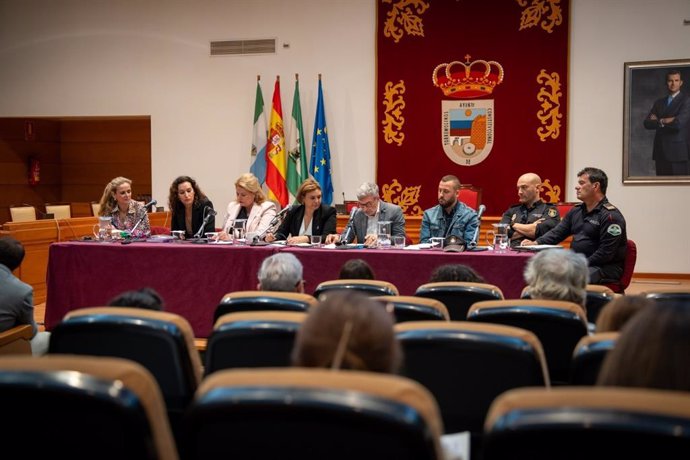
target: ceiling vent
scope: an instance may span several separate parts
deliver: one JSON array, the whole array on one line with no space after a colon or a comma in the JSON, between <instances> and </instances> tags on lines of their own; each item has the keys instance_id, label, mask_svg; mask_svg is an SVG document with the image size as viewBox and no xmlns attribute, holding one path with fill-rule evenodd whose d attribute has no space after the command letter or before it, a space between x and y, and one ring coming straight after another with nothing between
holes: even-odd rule
<instances>
[{"instance_id":1,"label":"ceiling vent","mask_svg":"<svg viewBox=\"0 0 690 460\"><path fill-rule=\"evenodd\" d=\"M211 56L220 55L242 55L265 54L275 54L276 50L276 39L258 39L256 40L240 40L218 41L212 41L210 44L210 52Z\"/></svg>"}]
</instances>

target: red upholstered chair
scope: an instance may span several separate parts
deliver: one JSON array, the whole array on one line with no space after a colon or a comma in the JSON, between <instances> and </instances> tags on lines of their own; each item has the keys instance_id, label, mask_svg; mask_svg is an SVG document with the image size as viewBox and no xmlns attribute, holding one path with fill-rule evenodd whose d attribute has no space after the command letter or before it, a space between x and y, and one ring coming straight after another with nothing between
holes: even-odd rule
<instances>
[{"instance_id":1,"label":"red upholstered chair","mask_svg":"<svg viewBox=\"0 0 690 460\"><path fill-rule=\"evenodd\" d=\"M631 281L634 271L637 255L637 250L636 243L632 240L628 238L626 248L626 253L623 270L623 274L617 283L604 284L615 293L619 293L624 294Z\"/></svg>"},{"instance_id":2,"label":"red upholstered chair","mask_svg":"<svg viewBox=\"0 0 690 460\"><path fill-rule=\"evenodd\" d=\"M482 197L482 189L478 187L469 184L461 185L459 192L459 200L476 211L479 207L481 203Z\"/></svg>"},{"instance_id":3,"label":"red upholstered chair","mask_svg":"<svg viewBox=\"0 0 690 460\"><path fill-rule=\"evenodd\" d=\"M168 227L160 226L152 226L150 227L151 231L151 235L170 235L171 233L170 229Z\"/></svg>"},{"instance_id":4,"label":"red upholstered chair","mask_svg":"<svg viewBox=\"0 0 690 460\"><path fill-rule=\"evenodd\" d=\"M578 202L558 202L556 205L558 211L561 218L563 218L574 206L578 204Z\"/></svg>"}]
</instances>

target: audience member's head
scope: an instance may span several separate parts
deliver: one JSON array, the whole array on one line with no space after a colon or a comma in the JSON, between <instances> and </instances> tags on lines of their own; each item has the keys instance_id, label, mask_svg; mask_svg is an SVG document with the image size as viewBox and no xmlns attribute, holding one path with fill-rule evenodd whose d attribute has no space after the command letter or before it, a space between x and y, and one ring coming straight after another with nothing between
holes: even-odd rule
<instances>
[{"instance_id":1,"label":"audience member's head","mask_svg":"<svg viewBox=\"0 0 690 460\"><path fill-rule=\"evenodd\" d=\"M287 253L278 253L266 258L262 263L258 273L258 290L292 292L304 292L303 273L303 267L300 261L293 254Z\"/></svg>"},{"instance_id":2,"label":"audience member's head","mask_svg":"<svg viewBox=\"0 0 690 460\"><path fill-rule=\"evenodd\" d=\"M642 309L654 304L655 301L640 295L623 295L613 299L604 306L597 317L596 326L596 332L609 332L620 331L626 322Z\"/></svg>"},{"instance_id":3,"label":"audience member's head","mask_svg":"<svg viewBox=\"0 0 690 460\"><path fill-rule=\"evenodd\" d=\"M312 308L298 332L292 354L292 362L294 366L358 370L388 373L398 373L402 360L402 350L394 332L394 318L381 304L359 292L351 290L329 292L324 296L318 305Z\"/></svg>"},{"instance_id":4,"label":"audience member's head","mask_svg":"<svg viewBox=\"0 0 690 460\"><path fill-rule=\"evenodd\" d=\"M463 264L446 264L437 267L432 273L429 282L452 282L450 281L466 282L485 283L484 279L470 267Z\"/></svg>"},{"instance_id":5,"label":"audience member's head","mask_svg":"<svg viewBox=\"0 0 690 460\"><path fill-rule=\"evenodd\" d=\"M0 237L0 264L4 265L12 271L18 268L21 264L25 255L25 250L22 244L14 238L10 236Z\"/></svg>"},{"instance_id":6,"label":"audience member's head","mask_svg":"<svg viewBox=\"0 0 690 460\"><path fill-rule=\"evenodd\" d=\"M690 352L690 307L682 302L667 302L663 304L654 304L644 308L632 317L623 327L613 349L609 351L602 365L597 382L599 385L649 388L684 391L690 391L690 367L687 360Z\"/></svg>"},{"instance_id":7,"label":"audience member's head","mask_svg":"<svg viewBox=\"0 0 690 460\"><path fill-rule=\"evenodd\" d=\"M146 287L136 290L131 290L123 292L111 299L108 304L109 306L134 307L160 311L164 311L164 303L159 293L152 288Z\"/></svg>"},{"instance_id":8,"label":"audience member's head","mask_svg":"<svg viewBox=\"0 0 690 460\"><path fill-rule=\"evenodd\" d=\"M339 275L339 279L366 279L373 280L375 279L375 275L370 265L362 259L350 259L342 265Z\"/></svg>"},{"instance_id":9,"label":"audience member's head","mask_svg":"<svg viewBox=\"0 0 690 460\"><path fill-rule=\"evenodd\" d=\"M524 274L524 278L528 285L528 291L531 298L536 299L560 300L571 301L586 308L586 288L588 281L588 265L585 256L568 249L549 249L538 253L528 261Z\"/></svg>"}]
</instances>

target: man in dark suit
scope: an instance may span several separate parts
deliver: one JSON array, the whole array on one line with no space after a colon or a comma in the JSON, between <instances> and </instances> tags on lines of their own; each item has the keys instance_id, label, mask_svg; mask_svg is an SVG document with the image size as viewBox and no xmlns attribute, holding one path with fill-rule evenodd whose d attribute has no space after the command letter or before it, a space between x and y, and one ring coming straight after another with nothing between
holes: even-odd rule
<instances>
[{"instance_id":1,"label":"man in dark suit","mask_svg":"<svg viewBox=\"0 0 690 460\"><path fill-rule=\"evenodd\" d=\"M656 173L660 176L690 175L690 141L689 134L690 106L690 96L680 91L683 81L679 70L669 70L666 75L666 83L668 91L668 95L655 101L648 115L644 121L645 128L656 130L653 149L653 159L656 164Z\"/></svg>"},{"instance_id":2,"label":"man in dark suit","mask_svg":"<svg viewBox=\"0 0 690 460\"><path fill-rule=\"evenodd\" d=\"M343 233L346 243L351 243L356 238L358 242L370 247L376 246L378 241L378 222L390 222L391 236L405 236L405 219L400 206L382 201L379 196L379 189L376 183L365 182L358 189L356 193L359 204L359 208L352 217ZM327 244L340 241L341 235L331 234L326 239Z\"/></svg>"}]
</instances>

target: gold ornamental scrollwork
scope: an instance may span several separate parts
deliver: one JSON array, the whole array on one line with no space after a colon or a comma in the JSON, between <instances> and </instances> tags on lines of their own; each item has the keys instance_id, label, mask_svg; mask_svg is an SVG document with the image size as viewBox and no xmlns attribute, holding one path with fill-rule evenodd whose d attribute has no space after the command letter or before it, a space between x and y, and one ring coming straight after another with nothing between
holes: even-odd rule
<instances>
[{"instance_id":1,"label":"gold ornamental scrollwork","mask_svg":"<svg viewBox=\"0 0 690 460\"><path fill-rule=\"evenodd\" d=\"M391 10L386 13L386 18L383 31L385 36L393 39L395 43L398 43L404 34L422 36L424 36L422 19L418 16L424 13L429 7L429 3L422 0L400 0L394 3L393 0L382 0L382 3L392 4Z\"/></svg>"},{"instance_id":2,"label":"gold ornamental scrollwork","mask_svg":"<svg viewBox=\"0 0 690 460\"><path fill-rule=\"evenodd\" d=\"M383 134L385 142L389 144L395 143L399 146L401 146L405 137L402 128L405 122L402 112L406 104L402 96L405 92L405 85L402 79L396 85L391 82L386 82L383 100L384 110L383 112L384 118L381 122L383 126Z\"/></svg>"},{"instance_id":3,"label":"gold ornamental scrollwork","mask_svg":"<svg viewBox=\"0 0 690 460\"><path fill-rule=\"evenodd\" d=\"M517 0L517 3L525 9L522 11L519 30L530 28L539 24L542 29L551 34L554 28L562 24L563 22L562 9L560 5L560 0L532 0L530 6L528 6L528 0Z\"/></svg>"},{"instance_id":4,"label":"gold ornamental scrollwork","mask_svg":"<svg viewBox=\"0 0 690 460\"><path fill-rule=\"evenodd\" d=\"M547 179L542 182L542 196L548 197L548 200L543 200L546 202L553 203L557 203L561 201L561 187L558 185L553 185L550 183L550 179Z\"/></svg>"},{"instance_id":5,"label":"gold ornamental scrollwork","mask_svg":"<svg viewBox=\"0 0 690 460\"><path fill-rule=\"evenodd\" d=\"M382 198L384 201L396 204L401 207L404 214L409 215L422 215L423 211L418 203L421 190L421 185L404 187L399 183L397 179L393 179L392 184L384 184L381 189L382 193Z\"/></svg>"},{"instance_id":6,"label":"gold ornamental scrollwork","mask_svg":"<svg viewBox=\"0 0 690 460\"><path fill-rule=\"evenodd\" d=\"M538 111L537 116L542 126L537 129L537 133L543 143L548 138L556 139L560 136L561 120L563 115L560 111L560 100L562 96L560 78L557 72L547 74L543 68L536 79L538 83L542 85L537 95L537 100L540 102L541 110Z\"/></svg>"}]
</instances>

